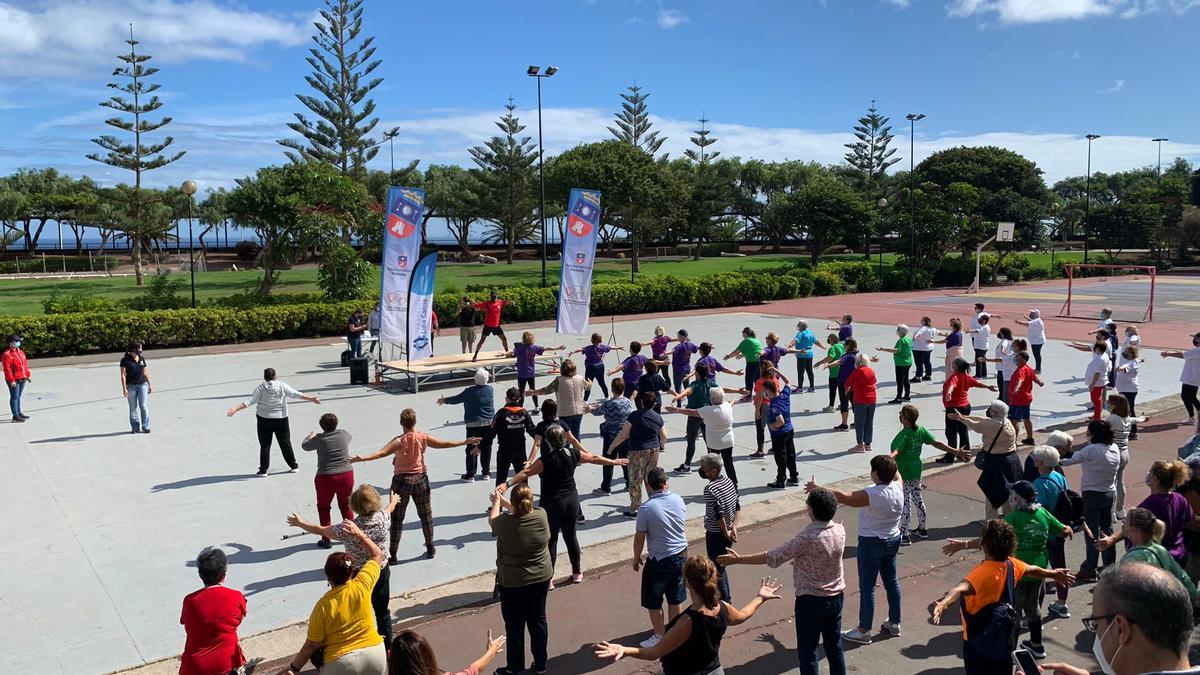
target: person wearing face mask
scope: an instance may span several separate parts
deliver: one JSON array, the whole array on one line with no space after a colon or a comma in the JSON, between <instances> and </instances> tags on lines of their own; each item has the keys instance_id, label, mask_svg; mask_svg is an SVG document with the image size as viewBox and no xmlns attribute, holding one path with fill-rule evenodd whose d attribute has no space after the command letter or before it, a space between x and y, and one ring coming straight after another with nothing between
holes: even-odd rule
<instances>
[{"instance_id":1,"label":"person wearing face mask","mask_svg":"<svg viewBox=\"0 0 1200 675\"><path fill-rule=\"evenodd\" d=\"M152 389L146 362L143 356L143 345L139 342L131 342L120 362L120 376L123 394L128 402L131 433L150 433L150 422L147 404L147 398Z\"/></svg>"},{"instance_id":2,"label":"person wearing face mask","mask_svg":"<svg viewBox=\"0 0 1200 675\"><path fill-rule=\"evenodd\" d=\"M1191 469L1183 462L1158 460L1152 464L1144 480L1151 492L1137 507L1148 510L1163 524L1163 529L1158 538L1162 546L1180 564L1186 563L1186 550L1184 544L1184 528L1195 520L1195 514L1187 497L1174 490L1188 482ZM1102 551L1124 539L1130 540L1127 527L1124 523L1113 535L1099 538L1095 545Z\"/></svg>"},{"instance_id":3,"label":"person wearing face mask","mask_svg":"<svg viewBox=\"0 0 1200 675\"><path fill-rule=\"evenodd\" d=\"M1191 601L1185 588L1168 571L1140 562L1123 562L1105 570L1095 590L1091 615L1083 620L1085 627L1095 634L1092 651L1104 675L1200 675L1200 667L1191 667L1188 652L1193 626ZM1044 663L1042 667L1043 672L1058 675L1088 675L1090 670L1062 663Z\"/></svg>"},{"instance_id":4,"label":"person wearing face mask","mask_svg":"<svg viewBox=\"0 0 1200 675\"><path fill-rule=\"evenodd\" d=\"M877 347L877 351L889 352L893 354L897 386L896 396L888 403L895 404L911 401L910 381L907 374L913 363L914 353L914 342L913 338L908 337L909 327L904 324L899 324L896 329L897 341L893 348Z\"/></svg>"},{"instance_id":5,"label":"person wearing face mask","mask_svg":"<svg viewBox=\"0 0 1200 675\"><path fill-rule=\"evenodd\" d=\"M13 423L24 423L29 417L21 410L21 397L25 388L31 377L26 355L21 348L21 335L10 335L8 339L8 347L0 357L0 364L3 368L5 381L9 389L10 407Z\"/></svg>"},{"instance_id":6,"label":"person wearing face mask","mask_svg":"<svg viewBox=\"0 0 1200 675\"><path fill-rule=\"evenodd\" d=\"M1094 538L1113 534L1113 509L1116 491L1116 477L1120 462L1119 449L1115 443L1112 427L1107 421L1091 421L1087 428L1088 445L1061 460L1060 466L1079 464L1082 470L1081 493L1084 506L1084 522L1093 535L1085 538L1086 559L1079 569L1078 581L1095 581L1098 558L1102 556ZM1108 549L1102 555L1104 564L1108 566L1115 562L1115 551Z\"/></svg>"},{"instance_id":7,"label":"person wearing face mask","mask_svg":"<svg viewBox=\"0 0 1200 675\"><path fill-rule=\"evenodd\" d=\"M1140 367L1139 348L1133 345L1129 345L1123 348L1117 366L1115 378L1115 386L1118 394L1124 397L1128 403L1131 422L1128 439L1137 440L1136 398L1139 391L1139 384L1138 375Z\"/></svg>"},{"instance_id":8,"label":"person wearing face mask","mask_svg":"<svg viewBox=\"0 0 1200 675\"><path fill-rule=\"evenodd\" d=\"M1197 411L1200 411L1200 400L1197 395L1200 390L1200 331L1192 335L1192 348L1187 350L1169 350L1160 352L1162 357L1179 358L1184 360L1184 365L1180 376L1181 388L1180 397L1184 404L1188 417L1183 424L1195 424ZM8 372L6 366L6 378Z\"/></svg>"}]
</instances>

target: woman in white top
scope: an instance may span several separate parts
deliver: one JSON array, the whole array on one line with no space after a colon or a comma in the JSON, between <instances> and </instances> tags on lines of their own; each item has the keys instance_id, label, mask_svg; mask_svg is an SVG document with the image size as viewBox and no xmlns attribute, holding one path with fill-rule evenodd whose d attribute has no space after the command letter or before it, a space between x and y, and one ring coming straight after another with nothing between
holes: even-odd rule
<instances>
[{"instance_id":1,"label":"woman in white top","mask_svg":"<svg viewBox=\"0 0 1200 675\"><path fill-rule=\"evenodd\" d=\"M287 399L299 399L320 405L319 397L299 392L287 384L276 379L276 370L267 367L264 371L264 381L258 385L247 399L227 411L227 416L231 417L237 413L252 406L256 406L257 435L260 447L260 460L257 476L266 477L269 468L270 450L273 437L277 440L284 458L289 467L289 472L294 473L299 470L291 443L287 404Z\"/></svg>"},{"instance_id":2,"label":"woman in white top","mask_svg":"<svg viewBox=\"0 0 1200 675\"><path fill-rule=\"evenodd\" d=\"M1076 579L1081 582L1095 580L1098 560L1101 554L1095 545L1096 537L1111 535L1113 530L1113 508L1116 490L1116 478L1120 463L1120 453L1115 441L1111 425L1105 420L1096 420L1089 423L1087 430L1089 444L1060 461L1061 466L1080 464L1082 471L1080 488L1084 506L1084 521L1094 536L1085 538L1086 558ZM1105 567L1116 563L1115 550L1110 547L1102 555Z\"/></svg>"},{"instance_id":3,"label":"woman in white top","mask_svg":"<svg viewBox=\"0 0 1200 675\"><path fill-rule=\"evenodd\" d=\"M1124 339L1121 345L1122 348L1130 346L1140 348L1140 335L1138 327L1134 325L1127 325L1124 331Z\"/></svg>"},{"instance_id":4,"label":"woman in white top","mask_svg":"<svg viewBox=\"0 0 1200 675\"><path fill-rule=\"evenodd\" d=\"M915 365L915 375L909 382L931 381L932 372L931 357L933 350L933 340L939 336L939 332L932 327L932 319L928 316L922 316L919 325L912 334L912 346Z\"/></svg>"},{"instance_id":5,"label":"woman in white top","mask_svg":"<svg viewBox=\"0 0 1200 675\"><path fill-rule=\"evenodd\" d=\"M1188 424L1195 424L1197 411L1200 410L1200 401L1197 394L1200 389L1200 331L1192 335L1192 349L1182 350L1162 351L1160 356L1184 359L1184 365L1180 376L1181 388L1181 395L1188 417L1183 423Z\"/></svg>"},{"instance_id":6,"label":"woman in white top","mask_svg":"<svg viewBox=\"0 0 1200 675\"><path fill-rule=\"evenodd\" d=\"M1013 338L1011 329L1007 327L1001 327L997 333L997 342L994 349L994 358L984 358L987 362L997 363L997 384L1000 400L1008 403L1008 383L1016 368L1014 360L1015 352L1013 345Z\"/></svg>"},{"instance_id":7,"label":"woman in white top","mask_svg":"<svg viewBox=\"0 0 1200 675\"><path fill-rule=\"evenodd\" d=\"M1105 419L1113 429L1113 439L1118 448L1120 458L1116 476L1115 497L1114 507L1117 519L1123 519L1125 515L1125 503L1126 491L1124 481L1124 473L1129 461L1129 445L1130 429L1132 424L1128 400L1120 394L1110 394L1107 399L1107 407L1108 413Z\"/></svg>"},{"instance_id":8,"label":"woman in white top","mask_svg":"<svg viewBox=\"0 0 1200 675\"><path fill-rule=\"evenodd\" d=\"M1044 322L1040 317L1040 310L1036 309L1031 309L1028 313L1028 320L1016 319L1016 323L1028 327L1027 338L1035 360L1035 372L1041 374L1042 359L1041 352L1046 339Z\"/></svg>"},{"instance_id":9,"label":"woman in white top","mask_svg":"<svg viewBox=\"0 0 1200 675\"><path fill-rule=\"evenodd\" d=\"M721 455L726 474L736 487L738 482L733 460L734 436L732 403L725 401L725 391L720 387L710 387L708 394L710 405L696 409L682 408L675 406L667 406L666 411L697 418L703 421L704 438L708 451Z\"/></svg>"},{"instance_id":10,"label":"woman in white top","mask_svg":"<svg viewBox=\"0 0 1200 675\"><path fill-rule=\"evenodd\" d=\"M1115 379L1116 391L1127 399L1129 406L1129 416L1131 420L1129 438L1133 440L1137 439L1136 399L1139 389L1138 373L1140 368L1139 349L1135 346L1126 346L1121 352L1118 362Z\"/></svg>"},{"instance_id":11,"label":"woman in white top","mask_svg":"<svg viewBox=\"0 0 1200 675\"><path fill-rule=\"evenodd\" d=\"M972 335L972 345L974 349L975 376L978 380L988 376L986 358L990 343L991 330L990 325L990 316L985 313L978 316L978 327L966 331Z\"/></svg>"}]
</instances>

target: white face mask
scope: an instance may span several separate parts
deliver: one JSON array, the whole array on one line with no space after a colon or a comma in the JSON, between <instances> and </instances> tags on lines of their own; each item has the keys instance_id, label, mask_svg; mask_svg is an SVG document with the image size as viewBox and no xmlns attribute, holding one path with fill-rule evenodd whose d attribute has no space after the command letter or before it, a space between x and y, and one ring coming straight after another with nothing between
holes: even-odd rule
<instances>
[{"instance_id":1,"label":"white face mask","mask_svg":"<svg viewBox=\"0 0 1200 675\"><path fill-rule=\"evenodd\" d=\"M1112 660L1106 658L1103 652L1102 642L1103 638L1116 622L1110 621L1109 625L1102 634L1097 633L1093 643L1093 653L1100 666L1102 672L1106 675L1115 675L1112 664ZM1113 656L1113 659L1115 659L1121 647L1119 646Z\"/></svg>"}]
</instances>

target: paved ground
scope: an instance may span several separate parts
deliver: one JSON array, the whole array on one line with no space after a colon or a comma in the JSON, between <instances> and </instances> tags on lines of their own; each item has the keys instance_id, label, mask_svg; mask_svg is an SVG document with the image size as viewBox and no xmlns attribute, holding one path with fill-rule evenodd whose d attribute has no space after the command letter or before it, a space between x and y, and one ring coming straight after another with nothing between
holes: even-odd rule
<instances>
[{"instance_id":1,"label":"paved ground","mask_svg":"<svg viewBox=\"0 0 1200 675\"><path fill-rule=\"evenodd\" d=\"M460 409L437 408L435 388L414 396L394 389L352 386L336 361L341 345L330 344L266 351L223 349L205 354L159 359L151 352L153 435L129 436L114 360L36 369L25 403L31 422L0 428L0 453L7 469L0 477L0 490L8 496L7 517L23 534L0 543L0 558L27 561L0 569L0 629L13 646L0 656L0 669L10 672L98 672L130 667L178 654L184 638L177 622L179 600L198 585L191 562L203 545L224 545L231 562L229 583L247 592L251 611L241 633L246 637L302 621L325 586L319 570L325 554L308 537L285 538L284 516L293 509L315 518L311 476L316 459L301 455L301 474L286 475L277 450L270 478L253 479L257 450L251 412L228 420L223 413L254 387L263 366L275 366L283 380L325 399L320 409L304 404L292 407L295 439L314 429L318 412L335 411L355 437L355 452L375 450L397 432L399 410L415 407L422 427L443 438L461 437ZM412 513L399 556L407 561L392 578L397 607L410 615L445 605L444 599L423 596L419 590L491 570L495 553L482 518L487 486L460 483L461 450L430 453L439 556L423 561L418 526ZM853 435L833 433L834 414L820 412L825 394L802 394L793 404L802 472L826 483L863 475L865 458L848 453ZM1053 343L1047 348L1049 384L1033 407L1040 429L1079 419L1084 401L1079 380L1086 356ZM795 315L708 313L703 320L666 318L669 330L687 326L698 340L713 340L721 353L732 349L743 324L790 335ZM623 495L584 499L588 523L580 536L585 545L622 539L633 527L618 514L627 504ZM1145 364L1143 401L1175 394L1179 363L1149 355ZM746 503L780 501L762 486L773 475L770 461L739 459ZM943 427L936 384L913 388L924 422L937 433ZM634 318L614 325L619 343L650 336L655 320ZM857 333L867 350L894 342L890 326L861 324ZM750 409L738 407L738 455L748 454L754 444ZM360 468L357 476L386 490L391 468L382 462ZM699 477L676 480L676 490L692 498L688 515L701 514ZM672 416L668 424L673 440L663 464L674 465L682 455L682 421ZM878 414L876 434L882 445L899 426L892 412ZM598 469L581 471L581 492L587 494L600 482ZM892 377L887 365L879 369L883 398L891 395ZM585 422L585 442L597 450L596 422ZM559 343L545 327L536 330L542 344ZM584 564L595 569L605 558L589 553ZM798 311L813 317L815 302Z\"/></svg>"},{"instance_id":2,"label":"paved ground","mask_svg":"<svg viewBox=\"0 0 1200 675\"><path fill-rule=\"evenodd\" d=\"M877 637L868 647L848 644L847 663L851 673L941 674L962 673L960 621L956 609L948 612L941 627L930 624L930 606L980 561L978 554L944 557L940 549L946 538L977 536L983 507L973 467L961 467L926 478L930 539L901 549L902 637ZM637 604L638 575L622 563L595 578L554 590L549 600L551 673L661 673L657 665L626 658L614 665L593 657L590 645L599 640L615 640L631 646L648 635L649 621ZM787 565L772 572L764 567L738 566L731 568L731 587L736 605L751 599L761 574L776 574L784 584L783 600L770 602L749 622L728 631L720 656L728 675L759 675L796 672L791 573ZM445 669L463 668L476 656L486 630L504 631L498 603L483 608L409 625L430 640ZM1085 631L1078 619L1090 615L1091 584L1072 589L1068 602L1073 618L1047 621L1044 638L1049 658L1096 669L1091 653L1092 634ZM1154 460L1169 457L1191 435L1188 429L1172 423L1144 425L1140 441L1134 443L1128 474L1130 507L1142 499L1148 490L1137 480ZM752 554L787 540L808 522L797 492L793 497L796 513L740 533L737 551ZM837 518L846 525L848 537L845 569L847 586L843 625L849 628L856 622L860 595L854 561L857 518L852 509L843 509ZM1068 543L1068 564L1076 568L1084 556L1081 536ZM887 611L882 587L876 589L876 632ZM692 542L691 555L704 555L703 539ZM1070 467L1067 472L1071 485L1079 485L1078 467Z\"/></svg>"}]
</instances>

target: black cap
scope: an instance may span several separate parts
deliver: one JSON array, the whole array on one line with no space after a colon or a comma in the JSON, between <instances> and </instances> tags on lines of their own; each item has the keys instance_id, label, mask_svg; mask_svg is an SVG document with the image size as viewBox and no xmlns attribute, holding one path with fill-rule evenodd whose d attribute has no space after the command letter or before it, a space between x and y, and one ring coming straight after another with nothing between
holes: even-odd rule
<instances>
[{"instance_id":1,"label":"black cap","mask_svg":"<svg viewBox=\"0 0 1200 675\"><path fill-rule=\"evenodd\" d=\"M19 341L23 338L19 335L17 334L13 334L8 336L8 342L14 342Z\"/></svg>"},{"instance_id":2,"label":"black cap","mask_svg":"<svg viewBox=\"0 0 1200 675\"><path fill-rule=\"evenodd\" d=\"M689 337L689 332L685 329L680 329L677 333L678 336L686 338Z\"/></svg>"},{"instance_id":3,"label":"black cap","mask_svg":"<svg viewBox=\"0 0 1200 675\"><path fill-rule=\"evenodd\" d=\"M1029 502L1037 502L1037 491L1033 484L1025 480L1014 482L1010 487L1011 491L1019 496Z\"/></svg>"}]
</instances>

